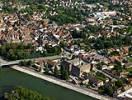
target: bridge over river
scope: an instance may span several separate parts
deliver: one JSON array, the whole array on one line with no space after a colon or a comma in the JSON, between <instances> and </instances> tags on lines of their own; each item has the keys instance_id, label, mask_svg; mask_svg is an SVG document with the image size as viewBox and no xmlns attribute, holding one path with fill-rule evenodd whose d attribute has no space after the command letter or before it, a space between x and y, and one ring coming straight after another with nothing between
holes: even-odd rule
<instances>
[{"instance_id":1,"label":"bridge over river","mask_svg":"<svg viewBox=\"0 0 132 100\"><path fill-rule=\"evenodd\" d=\"M38 58L26 59L18 60L12 61L8 61L1 59L0 66L0 68L4 66L16 65L20 63L22 61L29 61L29 60L33 61L39 59L47 59L51 60L60 59L62 57L60 56L50 56L48 57L42 57Z\"/></svg>"}]
</instances>

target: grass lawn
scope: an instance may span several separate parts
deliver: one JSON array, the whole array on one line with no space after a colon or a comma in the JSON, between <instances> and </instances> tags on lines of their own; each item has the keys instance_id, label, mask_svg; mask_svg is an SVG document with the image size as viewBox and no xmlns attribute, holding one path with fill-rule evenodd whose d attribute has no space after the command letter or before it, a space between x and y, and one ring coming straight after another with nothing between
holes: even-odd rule
<instances>
[{"instance_id":1,"label":"grass lawn","mask_svg":"<svg viewBox=\"0 0 132 100\"><path fill-rule=\"evenodd\" d=\"M96 74L96 78L100 80L105 81L106 80L106 76L101 73L97 72Z\"/></svg>"},{"instance_id":2,"label":"grass lawn","mask_svg":"<svg viewBox=\"0 0 132 100\"><path fill-rule=\"evenodd\" d=\"M106 81L106 78L100 76L96 76L97 79L99 80Z\"/></svg>"},{"instance_id":3,"label":"grass lawn","mask_svg":"<svg viewBox=\"0 0 132 100\"><path fill-rule=\"evenodd\" d=\"M131 68L127 68L128 73L129 72L132 71L132 66Z\"/></svg>"},{"instance_id":4,"label":"grass lawn","mask_svg":"<svg viewBox=\"0 0 132 100\"><path fill-rule=\"evenodd\" d=\"M129 57L128 60L130 62L132 62L132 57Z\"/></svg>"}]
</instances>

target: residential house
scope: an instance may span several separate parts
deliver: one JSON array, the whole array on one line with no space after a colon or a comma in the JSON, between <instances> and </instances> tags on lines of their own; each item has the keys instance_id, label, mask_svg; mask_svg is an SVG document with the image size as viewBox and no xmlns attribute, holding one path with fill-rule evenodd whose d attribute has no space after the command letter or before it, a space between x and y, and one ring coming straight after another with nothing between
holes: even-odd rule
<instances>
[{"instance_id":1,"label":"residential house","mask_svg":"<svg viewBox=\"0 0 132 100\"><path fill-rule=\"evenodd\" d=\"M103 86L104 84L104 82L103 81L96 78L95 76L88 74L87 77L89 79L89 83L94 86L97 87Z\"/></svg>"},{"instance_id":2,"label":"residential house","mask_svg":"<svg viewBox=\"0 0 132 100\"><path fill-rule=\"evenodd\" d=\"M71 70L71 75L75 76L76 77L80 77L84 74L82 73L89 73L91 70L91 64L86 64L78 66L72 65Z\"/></svg>"}]
</instances>

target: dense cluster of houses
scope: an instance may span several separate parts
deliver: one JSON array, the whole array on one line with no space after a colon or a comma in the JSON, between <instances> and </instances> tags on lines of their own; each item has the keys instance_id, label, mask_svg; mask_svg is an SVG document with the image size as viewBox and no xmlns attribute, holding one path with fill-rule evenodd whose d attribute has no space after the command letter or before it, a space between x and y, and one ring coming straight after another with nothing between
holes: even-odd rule
<instances>
[{"instance_id":1,"label":"dense cluster of houses","mask_svg":"<svg viewBox=\"0 0 132 100\"><path fill-rule=\"evenodd\" d=\"M66 1L62 0L62 1L55 5L55 7L60 6L67 7L71 7L73 8L74 6L79 7L82 11L87 12L89 11L91 13L85 18L85 22L73 24L65 24L60 26L58 25L54 22L50 22L50 20L48 19L43 19L43 14L42 14L38 12L34 12L32 16L26 13L20 13L6 14L0 13L0 45L3 45L5 43L9 43L11 42L16 43L20 43L22 42L26 44L30 43L36 47L36 51L41 51L41 52L45 51L45 47L46 45L50 45L51 47L60 46L62 42L66 43L67 44L62 47L61 57L60 59L52 60L47 60L42 58L38 59L35 60L34 67L33 68L38 71L44 72L47 65L49 70L48 70L50 74L53 74L55 68L57 67L58 70L60 70L62 65L66 70L67 68L70 75L69 79L68 81L73 83L77 85L82 85L89 86L90 84L90 88L95 90L97 91L99 87L110 82L112 82L119 79L120 78L126 78L129 83L128 85L126 84L123 85L126 91L128 87L132 86L132 78L128 77L127 78L128 72L124 70L122 72L118 72L114 69L115 67L115 62L120 62L121 64L120 66L126 69L132 69L132 62L127 59L131 59L132 55L130 54L129 54L131 46L123 46L120 48L110 48L107 50L108 56L101 55L100 52L105 52L102 50L92 50L88 52L87 52L81 48L77 45L74 44L74 40L72 36L71 31L75 30L80 31L87 26L92 25L92 26L96 25L97 26L101 25L102 26L104 30L100 30L100 32L96 32L99 34L94 34L89 36L88 38L95 38L95 39L101 36L106 35L108 37L119 34L119 32L117 32L113 29L122 29L127 27L127 25L114 25L113 23L113 19L117 19L122 22L122 15L119 11L109 10L107 9L102 5L98 3L96 4L86 4L83 2L79 3L79 2ZM130 4L132 2L126 2L128 1L124 0L121 3L120 0L110 0L110 2L114 5L119 4L126 3ZM122 93L121 88L117 89L117 94ZM128 21L132 19L132 16L127 15ZM47 2L47 6L51 5L49 0ZM53 15L58 13L54 12L54 14L52 13ZM25 7L23 6L22 10Z\"/></svg>"}]
</instances>

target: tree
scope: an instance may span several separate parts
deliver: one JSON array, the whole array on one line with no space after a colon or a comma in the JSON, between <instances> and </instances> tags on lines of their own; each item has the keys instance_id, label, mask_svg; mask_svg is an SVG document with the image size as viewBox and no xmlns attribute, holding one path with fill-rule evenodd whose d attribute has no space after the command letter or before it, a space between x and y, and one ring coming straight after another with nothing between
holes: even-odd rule
<instances>
[{"instance_id":1,"label":"tree","mask_svg":"<svg viewBox=\"0 0 132 100\"><path fill-rule=\"evenodd\" d=\"M33 65L34 62L30 60L28 60L27 63L28 67L29 66Z\"/></svg>"},{"instance_id":2,"label":"tree","mask_svg":"<svg viewBox=\"0 0 132 100\"><path fill-rule=\"evenodd\" d=\"M123 81L120 79L116 81L115 84L115 85L119 88L123 86Z\"/></svg>"},{"instance_id":3,"label":"tree","mask_svg":"<svg viewBox=\"0 0 132 100\"><path fill-rule=\"evenodd\" d=\"M116 60L114 67L115 70L120 73L121 72L123 71L123 65L122 67L121 62L117 61Z\"/></svg>"},{"instance_id":4,"label":"tree","mask_svg":"<svg viewBox=\"0 0 132 100\"><path fill-rule=\"evenodd\" d=\"M129 55L132 55L132 46L130 47L129 48Z\"/></svg>"},{"instance_id":5,"label":"tree","mask_svg":"<svg viewBox=\"0 0 132 100\"><path fill-rule=\"evenodd\" d=\"M106 88L106 93L111 96L113 96L114 91L112 87L113 86L110 86Z\"/></svg>"},{"instance_id":6,"label":"tree","mask_svg":"<svg viewBox=\"0 0 132 100\"><path fill-rule=\"evenodd\" d=\"M98 93L100 94L104 94L105 93L105 89L104 86L100 86L98 89Z\"/></svg>"},{"instance_id":7,"label":"tree","mask_svg":"<svg viewBox=\"0 0 132 100\"><path fill-rule=\"evenodd\" d=\"M132 71L130 71L129 70L128 77L132 77Z\"/></svg>"},{"instance_id":8,"label":"tree","mask_svg":"<svg viewBox=\"0 0 132 100\"><path fill-rule=\"evenodd\" d=\"M114 90L115 92L115 87L111 85L113 84L110 83L108 83L103 86L99 87L98 92L101 94L106 94L110 96L113 96Z\"/></svg>"},{"instance_id":9,"label":"tree","mask_svg":"<svg viewBox=\"0 0 132 100\"><path fill-rule=\"evenodd\" d=\"M69 77L69 70L63 66L61 64L61 70L60 68L61 74L61 78L65 80L67 80Z\"/></svg>"},{"instance_id":10,"label":"tree","mask_svg":"<svg viewBox=\"0 0 132 100\"><path fill-rule=\"evenodd\" d=\"M27 61L23 60L25 61L20 61L19 64L21 66L27 66L27 67L32 65L33 63L34 62L30 60L28 61Z\"/></svg>"},{"instance_id":11,"label":"tree","mask_svg":"<svg viewBox=\"0 0 132 100\"><path fill-rule=\"evenodd\" d=\"M10 49L7 54L7 58L12 59L10 60L15 60L17 57L14 52L13 49Z\"/></svg>"},{"instance_id":12,"label":"tree","mask_svg":"<svg viewBox=\"0 0 132 100\"><path fill-rule=\"evenodd\" d=\"M65 70L64 73L63 78L66 80L70 79L69 78L69 74L67 70Z\"/></svg>"},{"instance_id":13,"label":"tree","mask_svg":"<svg viewBox=\"0 0 132 100\"><path fill-rule=\"evenodd\" d=\"M9 92L5 93L4 99L7 100L52 100L48 97L42 96L42 95L35 91L33 91L29 89L21 87L16 87L16 88Z\"/></svg>"},{"instance_id":14,"label":"tree","mask_svg":"<svg viewBox=\"0 0 132 100\"><path fill-rule=\"evenodd\" d=\"M47 63L45 66L45 74L49 74L49 70L48 65Z\"/></svg>"},{"instance_id":15,"label":"tree","mask_svg":"<svg viewBox=\"0 0 132 100\"><path fill-rule=\"evenodd\" d=\"M54 76L58 77L57 76L59 75L59 71L57 67L55 65L54 72Z\"/></svg>"},{"instance_id":16,"label":"tree","mask_svg":"<svg viewBox=\"0 0 132 100\"><path fill-rule=\"evenodd\" d=\"M26 59L31 57L33 55L31 54L32 52L28 50L34 50L34 48L32 46L26 45L22 43L7 43L3 45L0 47L0 56L4 57L5 59L12 60Z\"/></svg>"},{"instance_id":17,"label":"tree","mask_svg":"<svg viewBox=\"0 0 132 100\"><path fill-rule=\"evenodd\" d=\"M63 66L61 65L60 71L61 75L62 80L63 78L64 72L65 70Z\"/></svg>"}]
</instances>

